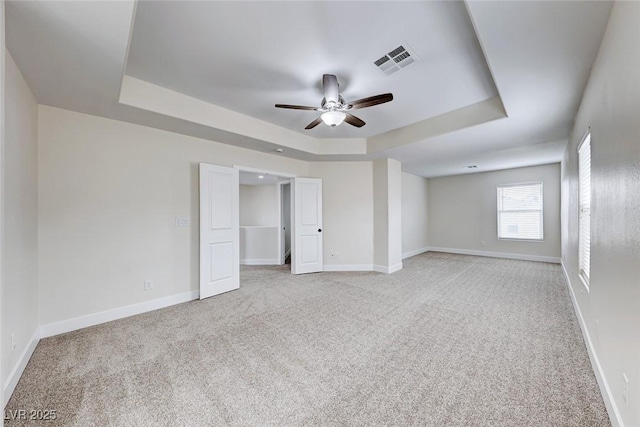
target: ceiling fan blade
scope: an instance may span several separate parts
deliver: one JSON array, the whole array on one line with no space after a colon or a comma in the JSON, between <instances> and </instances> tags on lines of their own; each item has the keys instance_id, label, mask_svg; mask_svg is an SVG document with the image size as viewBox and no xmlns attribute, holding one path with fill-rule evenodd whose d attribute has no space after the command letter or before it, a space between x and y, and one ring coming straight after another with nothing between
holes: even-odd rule
<instances>
[{"instance_id":1,"label":"ceiling fan blade","mask_svg":"<svg viewBox=\"0 0 640 427\"><path fill-rule=\"evenodd\" d=\"M347 123L351 125L359 128L365 125L366 124L364 121L357 117L351 114L347 113L345 113L346 116L344 120Z\"/></svg>"},{"instance_id":2,"label":"ceiling fan blade","mask_svg":"<svg viewBox=\"0 0 640 427\"><path fill-rule=\"evenodd\" d=\"M305 110L309 110L316 111L320 109L316 107L306 106L292 105L282 104L275 104L275 107L280 108L290 109Z\"/></svg>"},{"instance_id":3,"label":"ceiling fan blade","mask_svg":"<svg viewBox=\"0 0 640 427\"><path fill-rule=\"evenodd\" d=\"M350 109L359 109L373 106L392 101L393 99L393 93L385 93L387 94L382 94L369 97L350 102L348 104L350 107Z\"/></svg>"},{"instance_id":4,"label":"ceiling fan blade","mask_svg":"<svg viewBox=\"0 0 640 427\"><path fill-rule=\"evenodd\" d=\"M315 127L322 122L321 118L319 117L313 121L306 126L305 129L307 130L311 129Z\"/></svg>"},{"instance_id":5,"label":"ceiling fan blade","mask_svg":"<svg viewBox=\"0 0 640 427\"><path fill-rule=\"evenodd\" d=\"M326 102L330 102L339 103L339 86L336 75L327 74L323 74L323 87L324 97Z\"/></svg>"}]
</instances>

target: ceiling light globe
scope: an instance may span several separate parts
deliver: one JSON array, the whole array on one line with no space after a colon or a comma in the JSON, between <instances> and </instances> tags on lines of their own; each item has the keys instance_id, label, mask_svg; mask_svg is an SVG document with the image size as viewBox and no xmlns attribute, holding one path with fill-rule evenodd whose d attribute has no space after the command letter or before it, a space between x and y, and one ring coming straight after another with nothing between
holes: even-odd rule
<instances>
[{"instance_id":1,"label":"ceiling light globe","mask_svg":"<svg viewBox=\"0 0 640 427\"><path fill-rule=\"evenodd\" d=\"M322 114L321 117L322 121L327 125L331 127L335 127L341 124L344 120L346 116L345 113L337 111L330 111Z\"/></svg>"}]
</instances>

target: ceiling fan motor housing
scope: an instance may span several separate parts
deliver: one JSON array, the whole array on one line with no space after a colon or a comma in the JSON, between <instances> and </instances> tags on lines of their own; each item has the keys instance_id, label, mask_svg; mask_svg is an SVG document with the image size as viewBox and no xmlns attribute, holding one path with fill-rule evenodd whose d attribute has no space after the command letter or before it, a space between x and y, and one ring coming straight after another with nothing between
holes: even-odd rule
<instances>
[{"instance_id":1,"label":"ceiling fan motor housing","mask_svg":"<svg viewBox=\"0 0 640 427\"><path fill-rule=\"evenodd\" d=\"M338 102L330 101L327 100L327 98L323 98L321 104L321 106L322 110L326 111L345 110L349 108L350 107L346 103L341 95L339 95L338 98Z\"/></svg>"},{"instance_id":2,"label":"ceiling fan motor housing","mask_svg":"<svg viewBox=\"0 0 640 427\"><path fill-rule=\"evenodd\" d=\"M350 110L370 107L388 102L393 100L393 95L389 93L382 94L360 99L347 103L339 93L339 84L335 75L327 74L323 74L323 88L324 96L322 100L320 108L308 106L293 105L285 104L276 104L276 108L284 108L300 110L317 111L321 111L322 115L310 123L304 128L307 130L312 129L322 122L331 127L335 127L344 122L359 128L366 124L363 120L351 114Z\"/></svg>"},{"instance_id":3,"label":"ceiling fan motor housing","mask_svg":"<svg viewBox=\"0 0 640 427\"><path fill-rule=\"evenodd\" d=\"M340 95L339 94L339 86L336 75L327 74L323 74L323 83L324 97L328 103L338 104Z\"/></svg>"}]
</instances>

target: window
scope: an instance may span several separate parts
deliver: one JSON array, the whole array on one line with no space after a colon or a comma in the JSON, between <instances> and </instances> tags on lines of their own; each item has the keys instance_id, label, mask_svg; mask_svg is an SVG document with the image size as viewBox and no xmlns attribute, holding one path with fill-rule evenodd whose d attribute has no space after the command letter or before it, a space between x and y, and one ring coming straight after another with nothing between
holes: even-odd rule
<instances>
[{"instance_id":1,"label":"window","mask_svg":"<svg viewBox=\"0 0 640 427\"><path fill-rule=\"evenodd\" d=\"M528 184L522 184L502 185L497 187L498 195L498 239L504 239L529 240L543 240L543 188L542 183L530 183Z\"/></svg>"},{"instance_id":2,"label":"window","mask_svg":"<svg viewBox=\"0 0 640 427\"><path fill-rule=\"evenodd\" d=\"M578 175L579 189L579 275L588 289L589 285L590 267L590 216L591 194L591 154L590 143L591 141L590 132L588 131L578 149L578 165L579 171Z\"/></svg>"}]
</instances>

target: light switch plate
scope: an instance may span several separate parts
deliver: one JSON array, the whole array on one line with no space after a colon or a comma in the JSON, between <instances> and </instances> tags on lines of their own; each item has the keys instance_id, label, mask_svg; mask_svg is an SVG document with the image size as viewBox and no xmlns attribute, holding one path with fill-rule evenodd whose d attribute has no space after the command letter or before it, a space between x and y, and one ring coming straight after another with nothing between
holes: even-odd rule
<instances>
[{"instance_id":1,"label":"light switch plate","mask_svg":"<svg viewBox=\"0 0 640 427\"><path fill-rule=\"evenodd\" d=\"M186 217L176 217L175 222L175 226L178 227L189 227L190 225L190 218Z\"/></svg>"}]
</instances>

